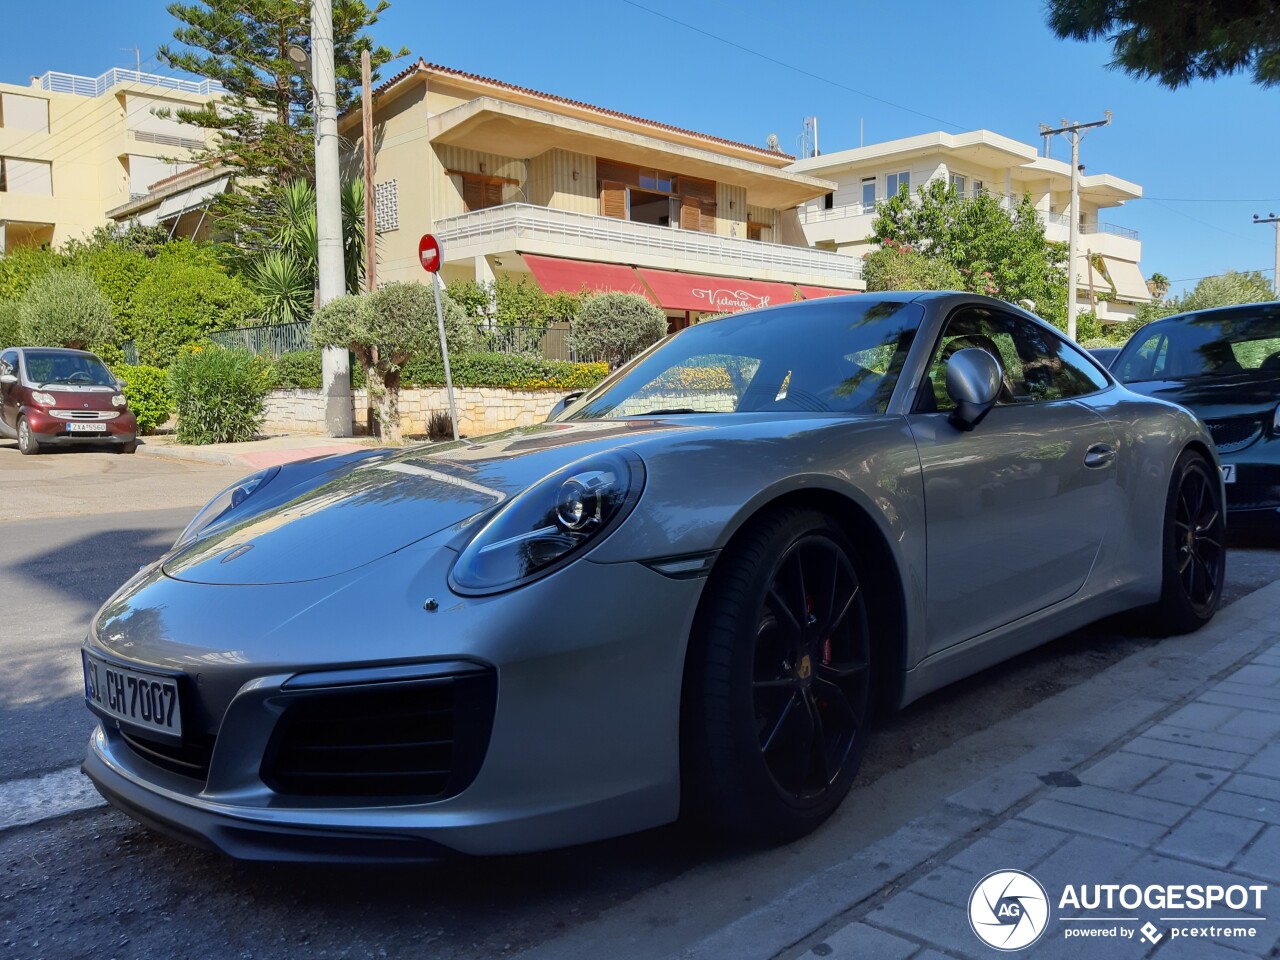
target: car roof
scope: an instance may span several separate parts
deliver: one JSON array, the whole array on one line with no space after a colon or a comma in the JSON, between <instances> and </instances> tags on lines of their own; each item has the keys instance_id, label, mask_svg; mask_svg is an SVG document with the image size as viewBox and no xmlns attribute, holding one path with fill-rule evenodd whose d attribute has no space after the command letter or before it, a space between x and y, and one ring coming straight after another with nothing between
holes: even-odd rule
<instances>
[{"instance_id":1,"label":"car roof","mask_svg":"<svg viewBox=\"0 0 1280 960\"><path fill-rule=\"evenodd\" d=\"M1152 323L1164 323L1169 321L1180 322L1188 322L1198 319L1216 320L1221 319L1228 319L1235 314L1280 314L1280 301L1264 301L1258 302L1211 308L1180 313L1160 318Z\"/></svg>"},{"instance_id":2,"label":"car roof","mask_svg":"<svg viewBox=\"0 0 1280 960\"><path fill-rule=\"evenodd\" d=\"M48 353L52 353L93 357L97 359L97 355L89 351L80 350L71 348L57 347L28 346L15 348L21 352L38 351Z\"/></svg>"}]
</instances>

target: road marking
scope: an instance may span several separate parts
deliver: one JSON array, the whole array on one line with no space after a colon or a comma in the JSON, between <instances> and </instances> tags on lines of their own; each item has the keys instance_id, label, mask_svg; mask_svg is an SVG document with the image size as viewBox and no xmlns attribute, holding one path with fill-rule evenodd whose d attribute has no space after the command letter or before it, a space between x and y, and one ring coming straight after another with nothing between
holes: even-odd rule
<instances>
[{"instance_id":1,"label":"road marking","mask_svg":"<svg viewBox=\"0 0 1280 960\"><path fill-rule=\"evenodd\" d=\"M77 766L36 777L0 784L0 832L13 827L31 824L55 817L104 805L105 801Z\"/></svg>"}]
</instances>

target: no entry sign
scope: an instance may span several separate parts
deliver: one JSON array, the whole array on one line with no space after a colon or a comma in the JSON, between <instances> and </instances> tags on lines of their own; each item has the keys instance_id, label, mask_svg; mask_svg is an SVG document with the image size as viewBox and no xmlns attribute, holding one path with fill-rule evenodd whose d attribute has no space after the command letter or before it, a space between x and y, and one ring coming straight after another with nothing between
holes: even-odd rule
<instances>
[{"instance_id":1,"label":"no entry sign","mask_svg":"<svg viewBox=\"0 0 1280 960\"><path fill-rule=\"evenodd\" d=\"M431 273L436 273L440 268L442 260L442 250L439 241L431 234L426 234L421 237L419 244L419 258L423 269Z\"/></svg>"}]
</instances>

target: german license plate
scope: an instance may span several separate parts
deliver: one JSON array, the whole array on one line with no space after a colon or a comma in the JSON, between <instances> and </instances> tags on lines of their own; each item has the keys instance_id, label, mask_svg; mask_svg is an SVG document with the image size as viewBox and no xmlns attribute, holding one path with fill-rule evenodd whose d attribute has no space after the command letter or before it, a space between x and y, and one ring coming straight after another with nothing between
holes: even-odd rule
<instances>
[{"instance_id":1,"label":"german license plate","mask_svg":"<svg viewBox=\"0 0 1280 960\"><path fill-rule=\"evenodd\" d=\"M86 697L92 707L136 728L181 737L182 728L177 685L174 679L116 666L82 651Z\"/></svg>"},{"instance_id":2,"label":"german license plate","mask_svg":"<svg viewBox=\"0 0 1280 960\"><path fill-rule=\"evenodd\" d=\"M1221 467L1224 483L1230 484L1236 481L1236 464L1223 464Z\"/></svg>"},{"instance_id":3,"label":"german license plate","mask_svg":"<svg viewBox=\"0 0 1280 960\"><path fill-rule=\"evenodd\" d=\"M68 424L68 432L91 433L105 433L107 430L107 424L99 422L72 422Z\"/></svg>"}]
</instances>

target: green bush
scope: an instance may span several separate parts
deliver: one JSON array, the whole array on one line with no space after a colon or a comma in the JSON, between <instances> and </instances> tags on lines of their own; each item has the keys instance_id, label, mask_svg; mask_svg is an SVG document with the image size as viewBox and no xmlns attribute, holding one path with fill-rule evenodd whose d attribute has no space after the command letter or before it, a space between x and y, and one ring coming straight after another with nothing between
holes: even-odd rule
<instances>
[{"instance_id":1,"label":"green bush","mask_svg":"<svg viewBox=\"0 0 1280 960\"><path fill-rule=\"evenodd\" d=\"M168 420L174 405L169 386L168 373L162 369L150 366L121 364L112 367L112 372L124 385L123 392L137 420L139 434L152 435L156 428Z\"/></svg>"},{"instance_id":2,"label":"green bush","mask_svg":"<svg viewBox=\"0 0 1280 960\"><path fill-rule=\"evenodd\" d=\"M71 261L90 275L111 305L117 334L122 339L133 339L135 335L132 304L134 291L149 272L151 261L140 251L112 244L83 248Z\"/></svg>"},{"instance_id":3,"label":"green bush","mask_svg":"<svg viewBox=\"0 0 1280 960\"><path fill-rule=\"evenodd\" d=\"M237 278L228 275L210 250L184 241L168 245L151 263L150 269L134 290L132 300L133 332L140 362L165 367L177 361L184 348L203 342L213 331L248 326L260 316L261 306L255 294Z\"/></svg>"},{"instance_id":4,"label":"green bush","mask_svg":"<svg viewBox=\"0 0 1280 960\"><path fill-rule=\"evenodd\" d=\"M276 389L318 389L323 385L322 368L322 355L320 350L314 349L281 354L275 361L273 367L273 384ZM358 367L351 371L354 375Z\"/></svg>"},{"instance_id":5,"label":"green bush","mask_svg":"<svg viewBox=\"0 0 1280 960\"><path fill-rule=\"evenodd\" d=\"M45 247L19 247L11 247L0 259L0 300L18 300L35 280L49 272L65 265L64 259L57 253Z\"/></svg>"},{"instance_id":6,"label":"green bush","mask_svg":"<svg viewBox=\"0 0 1280 960\"><path fill-rule=\"evenodd\" d=\"M19 331L19 304L12 300L0 300L0 350L15 346L21 345L21 337Z\"/></svg>"},{"instance_id":7,"label":"green bush","mask_svg":"<svg viewBox=\"0 0 1280 960\"><path fill-rule=\"evenodd\" d=\"M19 335L27 344L93 350L111 342L115 336L110 303L87 273L79 270L53 270L33 281L19 302Z\"/></svg>"},{"instance_id":8,"label":"green bush","mask_svg":"<svg viewBox=\"0 0 1280 960\"><path fill-rule=\"evenodd\" d=\"M570 340L575 351L581 356L598 358L608 363L611 368L617 367L666 335L668 322L662 310L639 294L627 293L604 293L588 297L572 323Z\"/></svg>"},{"instance_id":9,"label":"green bush","mask_svg":"<svg viewBox=\"0 0 1280 960\"><path fill-rule=\"evenodd\" d=\"M910 246L886 239L883 246L863 259L863 275L868 291L911 290L965 290L965 281L958 269L945 260L927 257Z\"/></svg>"},{"instance_id":10,"label":"green bush","mask_svg":"<svg viewBox=\"0 0 1280 960\"><path fill-rule=\"evenodd\" d=\"M593 387L608 375L606 363L576 363L497 353L464 353L449 356L453 384L458 387L498 387L519 390L578 390ZM445 383L443 363L438 357L411 361L401 370L402 386L441 386Z\"/></svg>"},{"instance_id":11,"label":"green bush","mask_svg":"<svg viewBox=\"0 0 1280 960\"><path fill-rule=\"evenodd\" d=\"M263 400L271 385L270 362L241 350L230 350L214 345L182 353L169 371L170 387L178 414L177 439L182 444L203 444L246 441L255 437L263 419Z\"/></svg>"}]
</instances>

